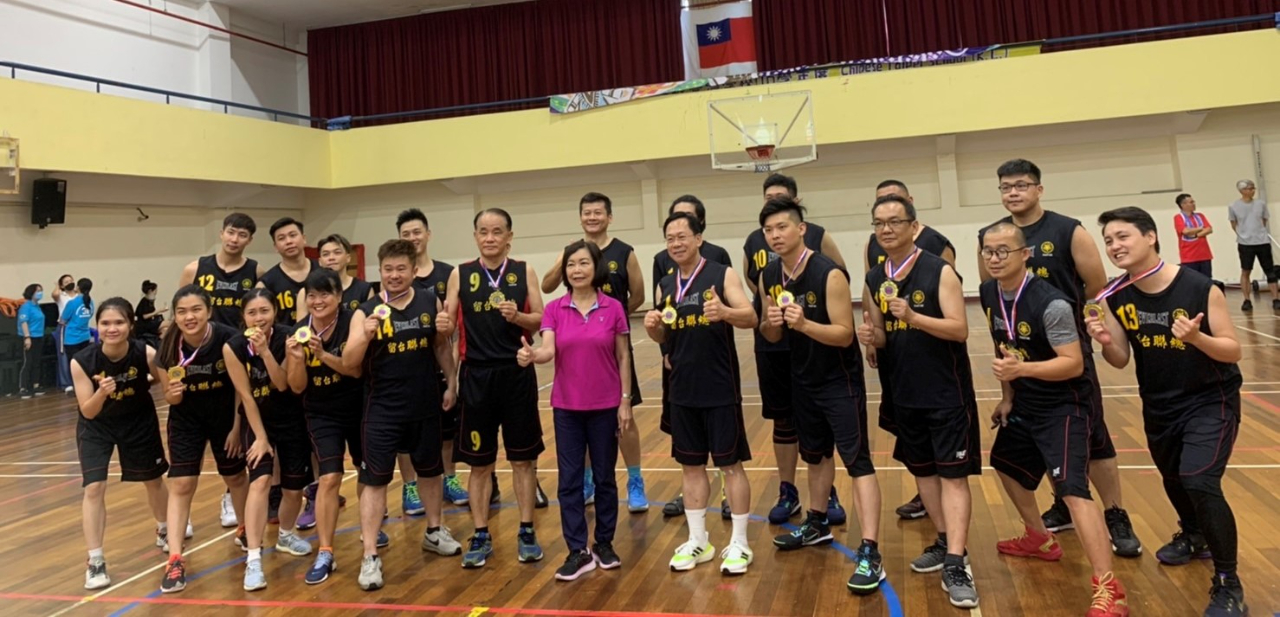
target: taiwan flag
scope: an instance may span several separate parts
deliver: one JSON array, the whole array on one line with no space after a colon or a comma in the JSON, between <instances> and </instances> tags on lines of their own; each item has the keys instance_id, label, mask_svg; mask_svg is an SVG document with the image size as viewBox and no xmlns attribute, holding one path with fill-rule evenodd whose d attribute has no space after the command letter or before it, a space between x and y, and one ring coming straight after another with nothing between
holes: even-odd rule
<instances>
[{"instance_id":1,"label":"taiwan flag","mask_svg":"<svg viewBox=\"0 0 1280 617\"><path fill-rule=\"evenodd\" d=\"M685 53L686 79L727 76L753 73L757 71L755 36L752 17L752 6L750 0L736 2L727 2L700 8L682 9L682 25L685 41Z\"/></svg>"}]
</instances>

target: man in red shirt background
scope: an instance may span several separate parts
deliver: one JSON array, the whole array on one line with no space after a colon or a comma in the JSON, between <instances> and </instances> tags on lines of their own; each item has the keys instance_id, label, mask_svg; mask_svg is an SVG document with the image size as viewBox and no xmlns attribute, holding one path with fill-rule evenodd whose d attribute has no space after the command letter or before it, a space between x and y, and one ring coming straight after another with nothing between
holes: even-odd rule
<instances>
[{"instance_id":1,"label":"man in red shirt background","mask_svg":"<svg viewBox=\"0 0 1280 617\"><path fill-rule=\"evenodd\" d=\"M1212 253L1207 238L1214 230L1203 214L1196 212L1196 203L1191 195L1183 193L1175 198L1180 211L1174 218L1174 226L1179 240L1178 244L1181 266L1197 271L1212 279Z\"/></svg>"}]
</instances>

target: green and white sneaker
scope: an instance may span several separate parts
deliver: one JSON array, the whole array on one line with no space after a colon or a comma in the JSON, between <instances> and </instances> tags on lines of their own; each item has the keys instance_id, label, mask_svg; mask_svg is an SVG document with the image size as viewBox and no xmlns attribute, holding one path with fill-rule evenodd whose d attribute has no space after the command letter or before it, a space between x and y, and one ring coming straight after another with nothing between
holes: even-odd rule
<instances>
[{"instance_id":1,"label":"green and white sneaker","mask_svg":"<svg viewBox=\"0 0 1280 617\"><path fill-rule=\"evenodd\" d=\"M732 541L720 554L722 561L720 568L721 574L734 575L738 575L745 574L753 559L753 553L750 548L741 544Z\"/></svg>"},{"instance_id":2,"label":"green and white sneaker","mask_svg":"<svg viewBox=\"0 0 1280 617\"><path fill-rule=\"evenodd\" d=\"M691 570L697 565L711 560L714 555L715 547L708 542L700 545L691 539L678 547L670 562L671 571L686 571Z\"/></svg>"}]
</instances>

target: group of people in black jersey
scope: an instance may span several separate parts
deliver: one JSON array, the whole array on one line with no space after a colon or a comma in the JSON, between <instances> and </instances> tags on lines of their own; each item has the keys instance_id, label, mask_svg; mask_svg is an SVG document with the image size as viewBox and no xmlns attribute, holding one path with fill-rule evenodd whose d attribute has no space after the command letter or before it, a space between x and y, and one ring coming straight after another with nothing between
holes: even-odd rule
<instances>
[{"instance_id":1,"label":"group of people in black jersey","mask_svg":"<svg viewBox=\"0 0 1280 617\"><path fill-rule=\"evenodd\" d=\"M494 552L486 505L498 501L495 467L500 431L519 506L518 561L541 560L532 511L546 504L535 470L544 447L534 364L556 361L555 406L562 523L570 554L555 578L571 581L590 569L622 564L611 543L620 496L611 472L619 450L626 462L628 511L647 511L637 430L630 414L641 397L625 315L653 300L642 327L662 353L662 427L683 470L682 492L664 506L664 515L686 517L690 535L669 561L672 571L688 571L716 556L705 521L711 499L708 462L723 476L720 512L733 526L719 563L724 574L745 574L754 557L746 536L752 496L742 464L752 458L745 431L735 329L752 329L763 416L770 421L781 483L768 521L779 525L806 511L800 526L773 539L779 551L828 544L847 517L833 484L837 452L853 480L853 504L861 537L848 587L855 594L873 594L885 578L878 542L881 492L868 447L864 357L881 379L879 425L897 437L893 454L917 480L918 496L896 510L905 519L929 517L938 535L909 566L918 573L937 572L953 606L972 609L979 601L967 549L972 502L967 478L981 473L981 430L968 347L969 325L953 244L920 221L906 184L888 179L876 189L862 285L855 285L833 238L806 218L794 179L775 173L766 180L758 228L745 240L742 278L724 249L703 240L707 212L696 196L679 196L670 207L648 289L633 248L608 234L613 203L593 192L578 203L584 239L569 246L541 280L530 264L510 258L514 221L503 209L483 209L472 222L479 258L456 268L430 258L428 219L416 208L400 213L396 238L377 248L380 290L349 274L353 246L339 234L319 241L319 264L306 257L302 222L284 217L269 230L282 262L267 272L243 255L256 230L252 218L234 213L223 222L221 250L186 266L158 350L131 336L132 306L120 298L103 301L96 316L102 342L78 353L71 367L81 414L77 434L85 484L86 588L109 586L103 550L106 466L118 446L125 480L145 482L161 545L170 555L160 589L176 593L187 584L182 540L169 541L169 524L186 524L206 445L212 449L246 559L244 589L265 588L261 548L268 519L280 523L276 550L303 557L314 550L295 530L318 525L320 547L305 582L320 584L336 570L333 541L347 456L358 470L363 557L357 581L364 590L381 588L387 487L400 467L404 513L427 515L422 547L479 569ZM1107 258L1125 274L1107 282L1097 245L1080 221L1043 209L1040 169L1018 158L996 171L1007 216L979 232L980 298L1002 395L991 417L990 461L1026 527L1022 536L996 544L1001 554L1055 561L1064 554L1053 533L1075 528L1093 569L1090 617L1128 615L1126 590L1112 572L1111 554L1135 558L1143 550L1122 503L1115 449L1105 423L1092 346L1118 369L1134 357L1149 447L1181 528L1156 556L1170 566L1212 556L1215 569L1207 615L1243 615L1247 611L1236 569L1236 528L1220 485L1240 421L1240 349L1222 292L1200 273L1162 262L1154 220L1141 208L1119 208L1099 216ZM470 507L474 531L465 548L441 522L443 502ZM170 407L166 457L148 381L158 382ZM1033 492L1046 475L1054 488L1055 505L1039 514ZM598 493L596 543L587 549L584 511ZM796 484L797 459L808 465L806 501ZM455 460L472 467L466 490L456 475ZM563 285L568 293L545 307L541 296ZM580 367L604 370L590 381L573 379ZM854 291L861 297L862 320L854 322ZM1102 509L1091 504L1090 482L1100 494Z\"/></svg>"}]
</instances>

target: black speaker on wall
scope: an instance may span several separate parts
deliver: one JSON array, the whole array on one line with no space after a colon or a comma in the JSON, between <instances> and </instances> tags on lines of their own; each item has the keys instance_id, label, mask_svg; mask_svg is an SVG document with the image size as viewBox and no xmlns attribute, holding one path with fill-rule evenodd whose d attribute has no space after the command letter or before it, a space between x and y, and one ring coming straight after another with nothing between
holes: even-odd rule
<instances>
[{"instance_id":1,"label":"black speaker on wall","mask_svg":"<svg viewBox=\"0 0 1280 617\"><path fill-rule=\"evenodd\" d=\"M65 180L49 178L42 178L34 180L34 186L32 206L32 224L38 225L42 229L51 224L65 224L66 189L68 184Z\"/></svg>"}]
</instances>

